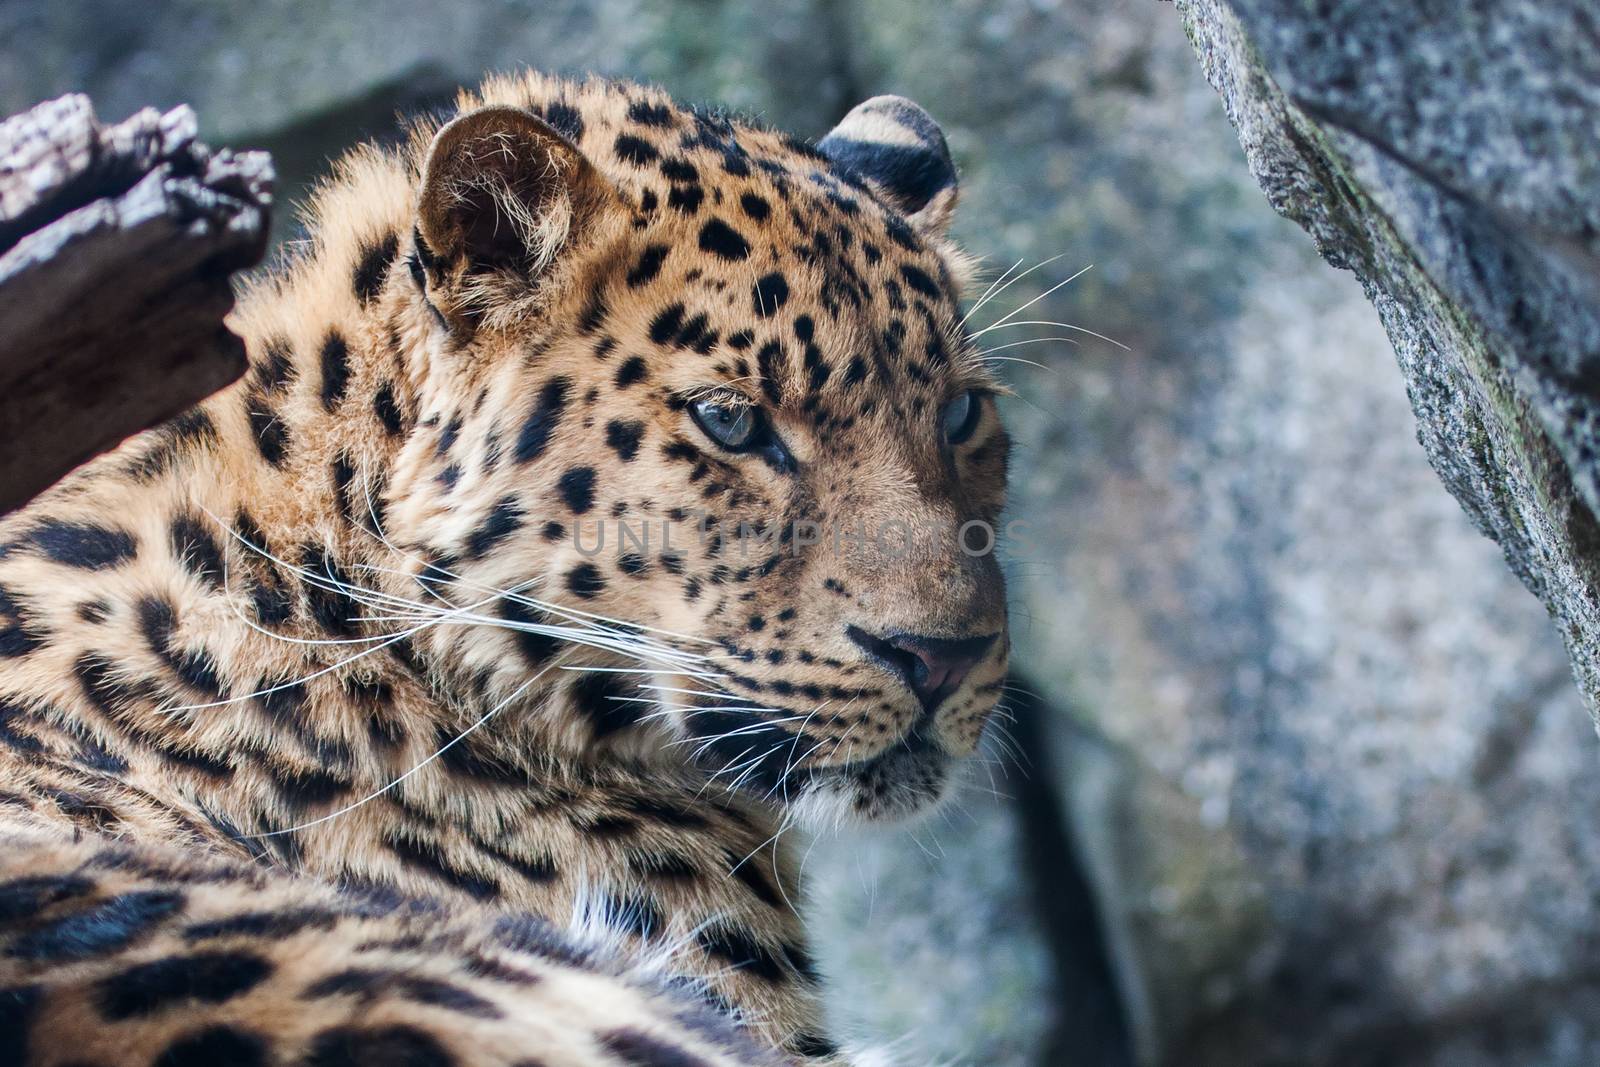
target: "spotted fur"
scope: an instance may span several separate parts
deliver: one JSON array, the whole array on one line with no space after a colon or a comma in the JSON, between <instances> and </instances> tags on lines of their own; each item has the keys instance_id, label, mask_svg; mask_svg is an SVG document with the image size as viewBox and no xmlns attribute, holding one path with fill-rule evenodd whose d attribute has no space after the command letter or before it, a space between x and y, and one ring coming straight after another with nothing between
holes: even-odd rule
<instances>
[{"instance_id":1,"label":"spotted fur","mask_svg":"<svg viewBox=\"0 0 1600 1067\"><path fill-rule=\"evenodd\" d=\"M527 76L490 80L445 123L422 121L406 149L350 154L309 207L310 244L252 286L232 321L252 355L247 377L170 424L101 457L0 526L0 1043L24 1063L761 1064L745 1034L795 1061L835 1062L802 927L790 823L896 819L935 804L984 728L1006 671L1005 592L995 561L950 535L965 523L999 521L1008 446L957 304L967 262L943 235L957 188L943 137L924 111L898 97L869 100L817 146L629 84ZM761 449L727 451L695 421L702 401L757 414L771 430ZM678 978L665 984L554 931L575 915ZM959 441L942 428L950 403L969 394L977 406ZM930 675L931 649L963 657L960 672ZM918 530L909 548L884 530Z\"/></svg>"}]
</instances>

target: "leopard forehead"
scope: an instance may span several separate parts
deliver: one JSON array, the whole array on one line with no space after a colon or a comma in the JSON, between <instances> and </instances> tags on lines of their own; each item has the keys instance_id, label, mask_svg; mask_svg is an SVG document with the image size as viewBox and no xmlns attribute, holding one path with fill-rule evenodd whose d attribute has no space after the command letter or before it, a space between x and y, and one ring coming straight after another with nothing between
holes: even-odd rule
<instances>
[{"instance_id":1,"label":"leopard forehead","mask_svg":"<svg viewBox=\"0 0 1600 1067\"><path fill-rule=\"evenodd\" d=\"M552 323L574 323L592 342L596 363L583 377L644 374L678 389L725 382L749 394L751 402L786 411L824 436L878 413L884 423L926 423L939 402L964 388L993 388L994 382L961 333L957 302L970 262L941 232L919 232L871 183L804 140L717 111L681 106L659 91L606 80L577 84L530 76L489 83L461 109L509 103L538 115L574 144L620 194L629 216L625 233L579 271L565 305L515 319L509 333L538 333ZM614 353L626 371L603 366Z\"/></svg>"}]
</instances>

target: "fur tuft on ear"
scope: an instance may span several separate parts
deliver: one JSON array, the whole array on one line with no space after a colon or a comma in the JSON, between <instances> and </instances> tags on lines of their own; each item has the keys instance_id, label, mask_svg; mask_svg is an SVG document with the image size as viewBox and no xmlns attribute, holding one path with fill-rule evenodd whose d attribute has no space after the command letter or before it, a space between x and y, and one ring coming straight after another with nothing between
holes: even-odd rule
<instances>
[{"instance_id":1,"label":"fur tuft on ear","mask_svg":"<svg viewBox=\"0 0 1600 1067\"><path fill-rule=\"evenodd\" d=\"M922 107L903 97L883 94L856 105L816 147L837 164L875 185L918 231L931 235L942 234L951 219L958 195L957 173L940 126Z\"/></svg>"},{"instance_id":2,"label":"fur tuft on ear","mask_svg":"<svg viewBox=\"0 0 1600 1067\"><path fill-rule=\"evenodd\" d=\"M466 279L504 269L532 279L549 268L558 255L573 243L606 198L608 185L577 147L541 119L521 108L495 105L481 108L450 121L434 137L425 156L416 228L424 247L417 250L429 269L430 280L445 289L472 290Z\"/></svg>"}]
</instances>

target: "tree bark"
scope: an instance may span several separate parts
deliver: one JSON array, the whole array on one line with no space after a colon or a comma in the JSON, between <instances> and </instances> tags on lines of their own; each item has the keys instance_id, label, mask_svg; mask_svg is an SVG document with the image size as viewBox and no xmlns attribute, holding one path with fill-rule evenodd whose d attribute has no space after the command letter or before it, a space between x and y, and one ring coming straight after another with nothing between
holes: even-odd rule
<instances>
[{"instance_id":1,"label":"tree bark","mask_svg":"<svg viewBox=\"0 0 1600 1067\"><path fill-rule=\"evenodd\" d=\"M87 97L69 94L0 123L0 441L0 513L18 507L76 466L133 434L175 415L238 377L245 367L243 343L222 324L234 301L229 275L259 261L266 247L273 175L270 157L261 152L212 151L197 141L196 115L183 105L165 113L146 108L117 125L101 126Z\"/></svg>"}]
</instances>

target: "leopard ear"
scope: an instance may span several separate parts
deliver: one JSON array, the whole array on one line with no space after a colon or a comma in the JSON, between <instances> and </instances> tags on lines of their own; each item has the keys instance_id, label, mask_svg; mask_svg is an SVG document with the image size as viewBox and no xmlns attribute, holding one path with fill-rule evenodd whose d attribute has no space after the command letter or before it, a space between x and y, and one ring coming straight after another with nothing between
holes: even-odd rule
<instances>
[{"instance_id":1,"label":"leopard ear","mask_svg":"<svg viewBox=\"0 0 1600 1067\"><path fill-rule=\"evenodd\" d=\"M464 279L490 271L509 270L531 279L548 268L560 253L579 240L611 194L610 186L579 149L548 124L526 110L508 106L487 106L456 118L439 130L428 148L422 174L417 221L419 256L428 268L430 281L447 290L462 288Z\"/></svg>"},{"instance_id":2,"label":"leopard ear","mask_svg":"<svg viewBox=\"0 0 1600 1067\"><path fill-rule=\"evenodd\" d=\"M958 196L957 174L942 130L928 112L905 97L884 94L856 105L816 147L836 164L873 184L907 219L917 231L930 235L942 234L951 219Z\"/></svg>"}]
</instances>

